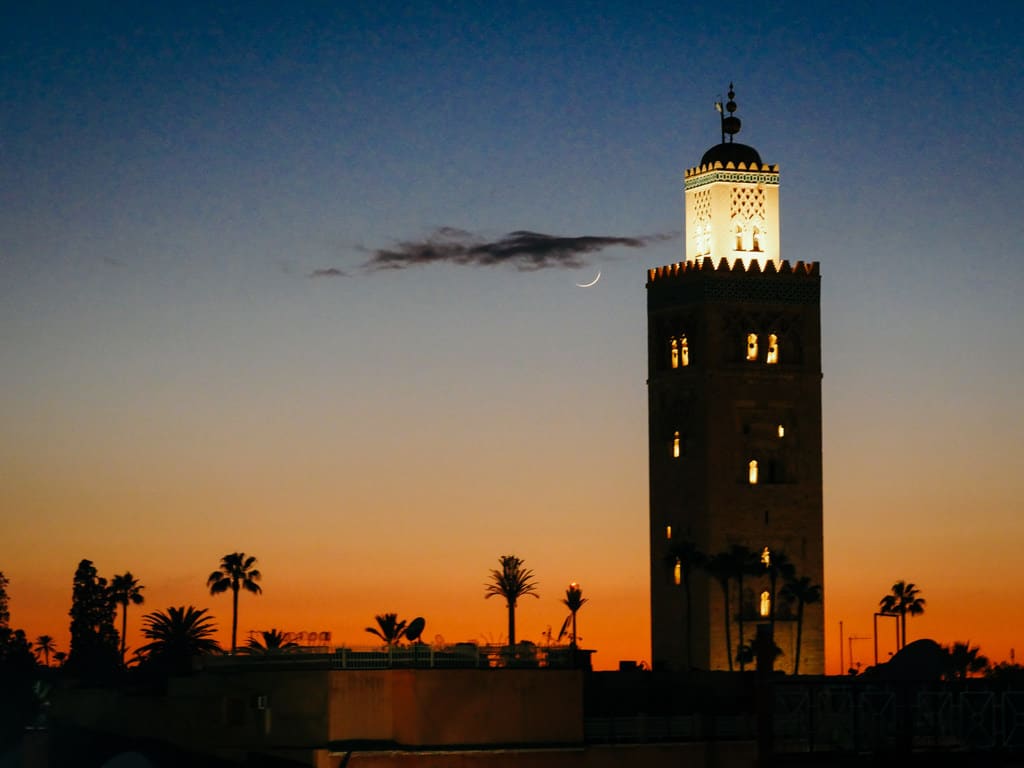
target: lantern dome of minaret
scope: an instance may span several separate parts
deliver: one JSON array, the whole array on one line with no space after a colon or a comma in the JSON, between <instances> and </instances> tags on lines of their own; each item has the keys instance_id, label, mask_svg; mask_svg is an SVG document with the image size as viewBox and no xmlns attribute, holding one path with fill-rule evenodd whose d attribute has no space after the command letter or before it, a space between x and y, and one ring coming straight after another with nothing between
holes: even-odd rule
<instances>
[{"instance_id":1,"label":"lantern dome of minaret","mask_svg":"<svg viewBox=\"0 0 1024 768\"><path fill-rule=\"evenodd\" d=\"M741 143L731 142L725 142L714 146L707 150L701 158L700 165L712 165L716 162L721 162L723 166L730 162L737 166L742 161L748 168L753 162L759 166L763 163L760 156L755 148Z\"/></svg>"}]
</instances>

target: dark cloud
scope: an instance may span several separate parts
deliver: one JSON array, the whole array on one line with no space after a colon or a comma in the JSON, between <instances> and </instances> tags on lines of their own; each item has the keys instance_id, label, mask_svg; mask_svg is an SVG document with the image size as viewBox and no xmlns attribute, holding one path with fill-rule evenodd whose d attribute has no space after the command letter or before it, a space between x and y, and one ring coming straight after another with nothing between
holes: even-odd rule
<instances>
[{"instance_id":1,"label":"dark cloud","mask_svg":"<svg viewBox=\"0 0 1024 768\"><path fill-rule=\"evenodd\" d=\"M509 264L521 271L531 271L554 267L577 268L586 265L586 256L613 247L642 248L654 243L674 238L676 234L661 234L633 237L611 236L586 236L566 237L527 231L515 231L495 240L487 240L466 231L452 228L439 228L429 236L419 241L401 241L393 249L376 249L362 267L367 271L394 270L435 263L446 263L471 266L492 266Z\"/></svg>"},{"instance_id":2,"label":"dark cloud","mask_svg":"<svg viewBox=\"0 0 1024 768\"><path fill-rule=\"evenodd\" d=\"M323 268L315 270L308 275L309 278L334 277L347 277L348 273L342 270L335 268Z\"/></svg>"}]
</instances>

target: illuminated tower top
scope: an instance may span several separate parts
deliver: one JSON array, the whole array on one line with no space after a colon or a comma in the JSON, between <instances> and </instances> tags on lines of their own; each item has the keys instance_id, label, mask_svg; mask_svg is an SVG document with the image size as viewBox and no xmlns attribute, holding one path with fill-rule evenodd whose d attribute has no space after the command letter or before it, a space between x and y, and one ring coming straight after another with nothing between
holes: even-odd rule
<instances>
[{"instance_id":1,"label":"illuminated tower top","mask_svg":"<svg viewBox=\"0 0 1024 768\"><path fill-rule=\"evenodd\" d=\"M734 114L737 108L733 86L730 82L727 103L715 105L721 116L722 141L705 152L699 166L687 169L684 182L685 194L686 262L694 263L709 257L716 266L724 259L730 268L738 261L746 268L756 261L763 270L771 261L777 269L781 264L778 201L779 167L762 163L759 153L753 147L733 141L742 124Z\"/></svg>"}]
</instances>

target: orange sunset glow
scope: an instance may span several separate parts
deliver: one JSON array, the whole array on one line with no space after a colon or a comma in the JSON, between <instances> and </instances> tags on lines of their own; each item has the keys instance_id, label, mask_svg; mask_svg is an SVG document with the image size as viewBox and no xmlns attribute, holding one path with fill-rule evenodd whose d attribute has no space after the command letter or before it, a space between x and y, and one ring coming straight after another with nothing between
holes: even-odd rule
<instances>
[{"instance_id":1,"label":"orange sunset glow","mask_svg":"<svg viewBox=\"0 0 1024 768\"><path fill-rule=\"evenodd\" d=\"M908 640L969 641L993 662L1022 660L1024 595L1014 584L1024 532L1020 484L1024 427L1024 238L1017 180L1023 176L1021 49L1012 20L936 9L736 12L729 6L581 11L545 4L468 8L346 3L308 15L293 9L184 7L97 17L19 9L4 35L4 123L0 147L0 571L9 578L10 624L68 651L72 580L79 560L90 559L105 579L129 571L144 585L144 604L128 608L127 654L143 645L142 616L177 605L211 609L221 646L230 647L231 594L210 595L206 579L228 552L256 556L263 593L239 595L239 644L253 631L330 632L332 647L379 647L366 629L384 612L425 619L425 643L504 643L507 609L484 588L501 555L515 554L535 573L539 597L518 602L516 638L546 646L565 621L567 585L580 584L579 641L601 671L627 660L652 664L647 270L685 261L697 242L683 197L686 174L725 134L714 106L735 77L746 140L777 168L778 228L750 235L750 254L820 265L825 671L832 676L874 664L874 613L896 580L914 582L927 602L924 614L907 619ZM673 373L688 376L702 365L697 333L672 330ZM791 346L764 330L753 357L785 370ZM896 651L892 620L880 622L879 661ZM686 452L686 434L667 432L665 454ZM749 465L749 482L768 487L765 461ZM779 423L778 439L799 440L799 426ZM714 234L737 251L732 229Z\"/></svg>"}]
</instances>

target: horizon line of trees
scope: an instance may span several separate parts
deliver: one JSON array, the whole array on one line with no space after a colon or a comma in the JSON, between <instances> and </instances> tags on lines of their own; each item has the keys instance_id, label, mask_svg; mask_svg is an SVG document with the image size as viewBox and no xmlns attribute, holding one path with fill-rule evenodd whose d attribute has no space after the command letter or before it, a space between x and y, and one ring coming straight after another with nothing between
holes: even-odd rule
<instances>
[{"instance_id":1,"label":"horizon line of trees","mask_svg":"<svg viewBox=\"0 0 1024 768\"><path fill-rule=\"evenodd\" d=\"M99 576L91 560L82 559L73 578L71 617L71 646L68 654L57 649L53 636L44 634L30 642L22 630L9 630L8 579L0 571L0 662L18 658L49 667L52 659L69 672L83 678L102 677L132 664L147 665L170 673L186 671L192 656L225 652L215 639L216 623L207 610L184 605L143 615L142 635L149 641L137 650L130 661L125 658L128 607L145 603L142 584L128 571L109 580ZM796 606L797 634L793 673L798 675L804 606L821 601L821 587L800 575L784 552L755 552L738 544L710 557L701 553L691 541L675 541L667 558L676 573L676 583L685 588L688 661L692 660L692 575L698 567L721 584L725 606L724 628L730 671L733 667L730 598L732 584L742 597L744 577L767 577L770 589L768 621L774 626L778 597ZM211 595L232 591L231 653L256 654L288 652L299 647L275 629L261 631L241 649L237 649L238 593L245 590L259 596L261 573L255 568L256 558L237 552L222 556L219 568L206 579ZM508 648L515 653L515 611L519 598L528 595L539 598L535 575L515 554L499 557L500 568L491 570L484 597L503 597L508 611ZM899 618L898 648L906 646L906 618L923 614L926 602L915 584L901 580L879 602L880 613ZM421 617L407 623L392 612L376 615L377 626L365 628L390 648L404 641L418 642L425 623ZM961 679L984 672L992 666L977 646L957 642L945 647L950 660L950 679ZM577 648L576 614L587 601L577 583L571 583L562 602L569 610L558 637L570 636L570 648ZM742 670L754 658L744 635L745 612L741 601L736 617L740 639L735 658ZM121 632L114 626L119 609Z\"/></svg>"}]
</instances>

